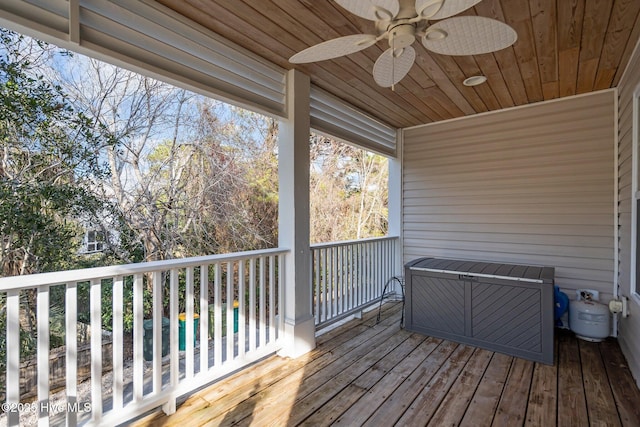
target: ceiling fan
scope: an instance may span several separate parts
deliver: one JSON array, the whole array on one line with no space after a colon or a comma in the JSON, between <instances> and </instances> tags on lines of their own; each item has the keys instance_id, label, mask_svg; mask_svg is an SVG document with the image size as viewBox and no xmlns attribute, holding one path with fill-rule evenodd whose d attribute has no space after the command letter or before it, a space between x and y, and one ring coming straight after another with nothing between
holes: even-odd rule
<instances>
[{"instance_id":1,"label":"ceiling fan","mask_svg":"<svg viewBox=\"0 0 640 427\"><path fill-rule=\"evenodd\" d=\"M416 52L411 46L417 37L421 37L423 46L432 52L449 55L473 55L493 52L511 46L517 39L517 33L508 25L493 19L477 16L451 17L481 2L481 0L334 0L343 8L356 15L366 19L375 21L377 34L357 34L332 39L310 47L294 55L288 60L292 63L307 63L331 59L361 51L384 39L388 39L389 47L376 61L373 68L373 77L377 84L383 87L391 87L404 78L411 68L415 60Z\"/></svg>"}]
</instances>

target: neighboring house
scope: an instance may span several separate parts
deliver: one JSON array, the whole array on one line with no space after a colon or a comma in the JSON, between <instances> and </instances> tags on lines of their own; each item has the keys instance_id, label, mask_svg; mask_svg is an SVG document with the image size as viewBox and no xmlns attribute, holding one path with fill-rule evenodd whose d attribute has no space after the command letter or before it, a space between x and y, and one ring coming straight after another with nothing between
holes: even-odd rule
<instances>
[{"instance_id":1,"label":"neighboring house","mask_svg":"<svg viewBox=\"0 0 640 427\"><path fill-rule=\"evenodd\" d=\"M83 238L81 247L79 252L82 254L90 254L94 253L101 252L105 249L107 240L104 232L96 228L91 228L86 228Z\"/></svg>"}]
</instances>

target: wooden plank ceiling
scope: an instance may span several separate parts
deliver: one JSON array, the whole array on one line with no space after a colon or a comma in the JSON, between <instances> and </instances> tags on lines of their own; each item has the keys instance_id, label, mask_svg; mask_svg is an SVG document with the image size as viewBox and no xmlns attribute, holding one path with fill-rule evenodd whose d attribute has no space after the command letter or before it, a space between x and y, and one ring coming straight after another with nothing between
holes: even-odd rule
<instances>
[{"instance_id":1,"label":"wooden plank ceiling","mask_svg":"<svg viewBox=\"0 0 640 427\"><path fill-rule=\"evenodd\" d=\"M640 35L640 0L485 0L461 14L491 17L507 23L518 32L518 40L513 46L491 54L471 56L444 56L427 51L418 40L412 45L416 50L416 62L406 77L392 89L378 87L371 74L375 60L388 46L386 39L356 54L327 61L294 66L310 76L313 83L394 127L405 127L615 87L618 83ZM376 34L374 23L351 14L331 0L156 0L168 7L287 70L295 67L287 61L292 55L312 45L337 37L361 33ZM488 76L487 83L471 88L461 84L465 78L479 74Z\"/></svg>"}]
</instances>

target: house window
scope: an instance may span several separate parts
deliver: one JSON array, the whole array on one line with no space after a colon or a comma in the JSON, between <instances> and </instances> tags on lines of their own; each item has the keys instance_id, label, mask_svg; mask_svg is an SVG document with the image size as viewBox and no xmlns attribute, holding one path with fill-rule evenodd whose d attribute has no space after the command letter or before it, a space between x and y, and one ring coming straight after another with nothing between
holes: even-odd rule
<instances>
[{"instance_id":1,"label":"house window","mask_svg":"<svg viewBox=\"0 0 640 427\"><path fill-rule=\"evenodd\" d=\"M90 253L103 251L104 247L105 237L103 232L95 230L88 230L85 235L85 253Z\"/></svg>"}]
</instances>

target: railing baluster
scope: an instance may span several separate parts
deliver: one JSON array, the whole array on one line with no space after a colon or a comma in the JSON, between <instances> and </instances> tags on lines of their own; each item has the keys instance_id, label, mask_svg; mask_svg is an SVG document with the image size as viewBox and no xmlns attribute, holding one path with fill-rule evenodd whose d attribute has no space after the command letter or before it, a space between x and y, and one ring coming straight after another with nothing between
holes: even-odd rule
<instances>
[{"instance_id":1,"label":"railing baluster","mask_svg":"<svg viewBox=\"0 0 640 427\"><path fill-rule=\"evenodd\" d=\"M275 291L275 257L270 255L269 260L270 269L269 267L269 321L268 319L269 327L269 343L273 343L275 340Z\"/></svg>"},{"instance_id":2,"label":"railing baluster","mask_svg":"<svg viewBox=\"0 0 640 427\"><path fill-rule=\"evenodd\" d=\"M123 409L123 349L124 345L123 326L123 277L119 276L115 278L113 285L113 315L112 332L113 336L112 347L113 371L113 410L117 411Z\"/></svg>"},{"instance_id":3,"label":"railing baluster","mask_svg":"<svg viewBox=\"0 0 640 427\"><path fill-rule=\"evenodd\" d=\"M338 311L337 300L338 296L337 275L337 248L333 247L331 251L331 264L332 266L331 270L332 272L331 276L332 298L332 314L335 316L339 314Z\"/></svg>"},{"instance_id":4,"label":"railing baluster","mask_svg":"<svg viewBox=\"0 0 640 427\"><path fill-rule=\"evenodd\" d=\"M49 341L49 286L44 286L37 289L37 378L38 410L39 414L38 421L39 426L49 426Z\"/></svg>"},{"instance_id":5,"label":"railing baluster","mask_svg":"<svg viewBox=\"0 0 640 427\"><path fill-rule=\"evenodd\" d=\"M367 291L365 302L370 302L372 295L372 289L374 285L373 280L373 272L372 251L372 247L371 243L366 243L366 260L365 258L367 274L366 272L366 293Z\"/></svg>"},{"instance_id":6,"label":"railing baluster","mask_svg":"<svg viewBox=\"0 0 640 427\"><path fill-rule=\"evenodd\" d=\"M264 347L266 339L266 330L265 307L265 282L266 278L265 261L265 257L261 255L260 260L260 276L259 299L259 347Z\"/></svg>"},{"instance_id":7,"label":"railing baluster","mask_svg":"<svg viewBox=\"0 0 640 427\"><path fill-rule=\"evenodd\" d=\"M379 241L372 244L375 256L374 267L375 274L374 283L374 295L372 295L372 298L380 292L381 292L381 271L382 261Z\"/></svg>"},{"instance_id":8,"label":"railing baluster","mask_svg":"<svg viewBox=\"0 0 640 427\"><path fill-rule=\"evenodd\" d=\"M208 352L209 342L208 337L209 319L208 312L209 314L208 299L208 265L201 265L200 268L200 373L208 372Z\"/></svg>"},{"instance_id":9,"label":"railing baluster","mask_svg":"<svg viewBox=\"0 0 640 427\"><path fill-rule=\"evenodd\" d=\"M257 334L256 325L256 258L251 258L250 262L249 295L249 351L251 352L255 351L256 347L256 332Z\"/></svg>"},{"instance_id":10,"label":"railing baluster","mask_svg":"<svg viewBox=\"0 0 640 427\"><path fill-rule=\"evenodd\" d=\"M233 304L234 296L233 291L234 273L233 262L227 262L227 276L226 299L226 313L225 311L226 319L226 361L228 362L234 359L234 343L235 339L233 329Z\"/></svg>"},{"instance_id":11,"label":"railing baluster","mask_svg":"<svg viewBox=\"0 0 640 427\"><path fill-rule=\"evenodd\" d=\"M91 349L91 418L93 422L99 423L102 417L102 327L101 298L102 296L100 280L92 280L90 284L90 311L91 333L90 343Z\"/></svg>"},{"instance_id":12,"label":"railing baluster","mask_svg":"<svg viewBox=\"0 0 640 427\"><path fill-rule=\"evenodd\" d=\"M344 247L340 245L336 247L336 284L337 294L338 314L342 314L344 311L344 285L343 280L342 257L343 253L342 248Z\"/></svg>"},{"instance_id":13,"label":"railing baluster","mask_svg":"<svg viewBox=\"0 0 640 427\"><path fill-rule=\"evenodd\" d=\"M185 294L186 321L184 334L185 342L185 348L186 352L185 359L185 364L186 378L192 378L194 375L194 324L194 280L193 267L186 267L186 290Z\"/></svg>"},{"instance_id":14,"label":"railing baluster","mask_svg":"<svg viewBox=\"0 0 640 427\"><path fill-rule=\"evenodd\" d=\"M319 320L320 294L320 274L319 261L318 257L319 251L312 248L311 250L312 264L312 272L311 270L312 284L313 288L312 289L313 296L312 305L314 317L315 324L318 324Z\"/></svg>"},{"instance_id":15,"label":"railing baluster","mask_svg":"<svg viewBox=\"0 0 640 427\"><path fill-rule=\"evenodd\" d=\"M144 282L142 274L135 274L133 280L133 401L137 403L142 400L143 394L143 346L144 334L143 323L144 319L143 296L143 290Z\"/></svg>"},{"instance_id":16,"label":"railing baluster","mask_svg":"<svg viewBox=\"0 0 640 427\"><path fill-rule=\"evenodd\" d=\"M170 302L170 334L169 338L170 352L170 385L172 388L177 386L179 379L179 339L177 326L179 321L178 317L179 313L179 270L174 268L170 270Z\"/></svg>"},{"instance_id":17,"label":"railing baluster","mask_svg":"<svg viewBox=\"0 0 640 427\"><path fill-rule=\"evenodd\" d=\"M278 329L279 331L278 338L282 338L284 330L284 310L283 306L284 300L284 293L285 285L284 281L285 259L284 255L280 254L278 257L278 316L279 322Z\"/></svg>"},{"instance_id":18,"label":"railing baluster","mask_svg":"<svg viewBox=\"0 0 640 427\"><path fill-rule=\"evenodd\" d=\"M222 272L220 263L216 263L215 266L214 289L214 366L219 367L222 363L222 326L221 303L221 286L222 288L221 280Z\"/></svg>"},{"instance_id":19,"label":"railing baluster","mask_svg":"<svg viewBox=\"0 0 640 427\"><path fill-rule=\"evenodd\" d=\"M322 300L322 313L320 313L320 320L325 321L329 318L329 314L327 310L327 298L328 294L327 285L327 248L321 248L320 251L322 258L322 290L320 293L320 297Z\"/></svg>"},{"instance_id":20,"label":"railing baluster","mask_svg":"<svg viewBox=\"0 0 640 427\"><path fill-rule=\"evenodd\" d=\"M153 317L153 367L152 388L153 394L157 394L161 391L162 383L162 317L163 313L162 300L162 271L154 271L152 274L153 297L152 295Z\"/></svg>"},{"instance_id":21,"label":"railing baluster","mask_svg":"<svg viewBox=\"0 0 640 427\"><path fill-rule=\"evenodd\" d=\"M343 249L343 261L342 259L343 267L344 286L345 300L344 311L346 312L350 311L352 307L351 302L352 293L350 287L350 265L349 260L350 254L349 252L350 246L344 246Z\"/></svg>"},{"instance_id":22,"label":"railing baluster","mask_svg":"<svg viewBox=\"0 0 640 427\"><path fill-rule=\"evenodd\" d=\"M6 388L6 403L12 406L16 410L8 412L8 426L19 426L19 413L17 409L17 405L20 400L20 325L19 320L20 294L20 290L7 290L6 313L7 318L6 323L6 385L13 384L14 386Z\"/></svg>"},{"instance_id":23,"label":"railing baluster","mask_svg":"<svg viewBox=\"0 0 640 427\"><path fill-rule=\"evenodd\" d=\"M355 281L356 277L355 272L355 260L354 256L355 248L352 244L349 248L349 260L350 282L350 309L354 309L358 306L356 302L357 293L357 289L355 285Z\"/></svg>"},{"instance_id":24,"label":"railing baluster","mask_svg":"<svg viewBox=\"0 0 640 427\"><path fill-rule=\"evenodd\" d=\"M360 307L363 303L363 291L362 264L362 244L356 244L355 247L356 256L355 263L355 270L357 279L356 280L357 284L356 285L357 288L356 293L356 304Z\"/></svg>"},{"instance_id":25,"label":"railing baluster","mask_svg":"<svg viewBox=\"0 0 640 427\"><path fill-rule=\"evenodd\" d=\"M239 260L238 279L238 301L239 305L238 310L238 357L243 361L246 350L245 341L246 337L245 318L245 260Z\"/></svg>"},{"instance_id":26,"label":"railing baluster","mask_svg":"<svg viewBox=\"0 0 640 427\"><path fill-rule=\"evenodd\" d=\"M67 404L73 408L77 403L77 308L77 283L66 284L65 297L65 353L66 368L65 366ZM66 416L66 426L77 426L77 413L74 411L67 411Z\"/></svg>"}]
</instances>

